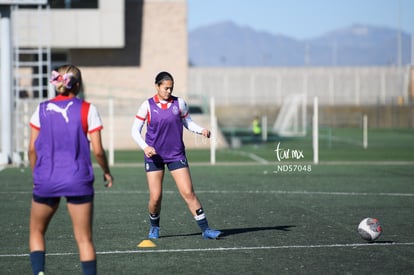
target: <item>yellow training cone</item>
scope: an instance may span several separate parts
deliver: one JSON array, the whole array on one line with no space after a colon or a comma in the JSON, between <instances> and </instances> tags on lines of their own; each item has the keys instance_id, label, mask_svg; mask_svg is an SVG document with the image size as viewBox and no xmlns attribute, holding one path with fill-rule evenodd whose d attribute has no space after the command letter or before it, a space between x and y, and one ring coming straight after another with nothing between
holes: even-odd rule
<instances>
[{"instance_id":1,"label":"yellow training cone","mask_svg":"<svg viewBox=\"0 0 414 275\"><path fill-rule=\"evenodd\" d=\"M140 242L137 246L138 247L144 248L151 247L156 247L156 245L150 240L144 240Z\"/></svg>"}]
</instances>

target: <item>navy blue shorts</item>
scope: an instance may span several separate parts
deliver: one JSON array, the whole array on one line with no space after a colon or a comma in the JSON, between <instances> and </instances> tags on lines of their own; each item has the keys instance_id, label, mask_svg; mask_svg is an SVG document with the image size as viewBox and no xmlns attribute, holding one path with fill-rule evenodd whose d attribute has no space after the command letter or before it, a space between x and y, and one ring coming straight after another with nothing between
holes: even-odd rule
<instances>
[{"instance_id":1,"label":"navy blue shorts","mask_svg":"<svg viewBox=\"0 0 414 275\"><path fill-rule=\"evenodd\" d=\"M76 204L82 204L92 202L94 198L94 195L87 195L83 196L66 196L67 203ZM54 206L60 202L61 197L41 197L34 194L33 195L33 200L38 203L50 205L48 206Z\"/></svg>"},{"instance_id":2,"label":"navy blue shorts","mask_svg":"<svg viewBox=\"0 0 414 275\"><path fill-rule=\"evenodd\" d=\"M145 161L145 168L146 172L158 171L163 170L165 169L165 165L166 165L170 172L171 171L182 168L189 167L186 159L182 159L184 160L181 160L173 162L166 162L168 163L160 162L151 162Z\"/></svg>"}]
</instances>

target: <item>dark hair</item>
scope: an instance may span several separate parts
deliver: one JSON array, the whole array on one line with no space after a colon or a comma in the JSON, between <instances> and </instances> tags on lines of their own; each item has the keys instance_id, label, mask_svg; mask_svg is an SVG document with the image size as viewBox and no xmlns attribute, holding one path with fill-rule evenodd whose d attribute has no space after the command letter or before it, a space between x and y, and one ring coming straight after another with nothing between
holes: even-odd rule
<instances>
[{"instance_id":1,"label":"dark hair","mask_svg":"<svg viewBox=\"0 0 414 275\"><path fill-rule=\"evenodd\" d=\"M171 74L165 71L158 73L155 79L155 84L160 85L163 81L170 80L173 82L174 82L174 80Z\"/></svg>"}]
</instances>

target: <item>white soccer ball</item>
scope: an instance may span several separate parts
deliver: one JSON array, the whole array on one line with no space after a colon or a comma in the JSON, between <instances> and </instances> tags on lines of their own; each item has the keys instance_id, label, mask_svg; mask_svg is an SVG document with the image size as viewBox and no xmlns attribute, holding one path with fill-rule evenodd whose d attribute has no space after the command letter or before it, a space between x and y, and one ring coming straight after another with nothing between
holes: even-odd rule
<instances>
[{"instance_id":1,"label":"white soccer ball","mask_svg":"<svg viewBox=\"0 0 414 275\"><path fill-rule=\"evenodd\" d=\"M373 241L377 239L381 236L382 232L382 228L380 223L378 219L374 218L368 218L370 217L363 219L358 226L358 232L361 237L365 240L369 241Z\"/></svg>"}]
</instances>

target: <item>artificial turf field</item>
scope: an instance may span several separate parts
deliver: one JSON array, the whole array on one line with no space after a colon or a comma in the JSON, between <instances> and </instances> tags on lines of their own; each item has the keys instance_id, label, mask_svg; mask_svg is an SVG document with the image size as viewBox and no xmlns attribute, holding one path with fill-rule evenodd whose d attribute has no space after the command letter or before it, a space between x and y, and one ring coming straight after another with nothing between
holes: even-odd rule
<instances>
[{"instance_id":1,"label":"artificial turf field","mask_svg":"<svg viewBox=\"0 0 414 275\"><path fill-rule=\"evenodd\" d=\"M273 141L259 146L247 145L237 149L218 150L216 165L209 164L209 152L205 150L188 151L188 155L195 189L203 205L211 226L224 232L220 240L202 240L197 226L180 197L169 174L165 176L163 207L161 218L161 238L154 241L156 247L138 248L137 244L145 239L148 232L147 204L148 196L144 170L141 163L141 152L116 152L116 165L112 169L116 181L112 190L105 189L98 175L96 184L94 228L99 274L370 274L412 274L414 270L414 134L414 130L371 130L369 148L363 149L356 141L358 132L334 130L333 139L320 139L320 164L312 164L312 149L308 138ZM30 274L28 251L28 229L31 194L31 181L30 168L4 168L0 173L1 238L0 245L0 258L1 274ZM80 274L78 254L64 200L51 223L47 235L46 274ZM368 216L377 217L382 224L384 233L377 241L370 243L361 239L356 231L359 221ZM302 151L301 159L287 158L278 161L275 150L279 142L284 151ZM279 164L297 171L278 170Z\"/></svg>"}]
</instances>

